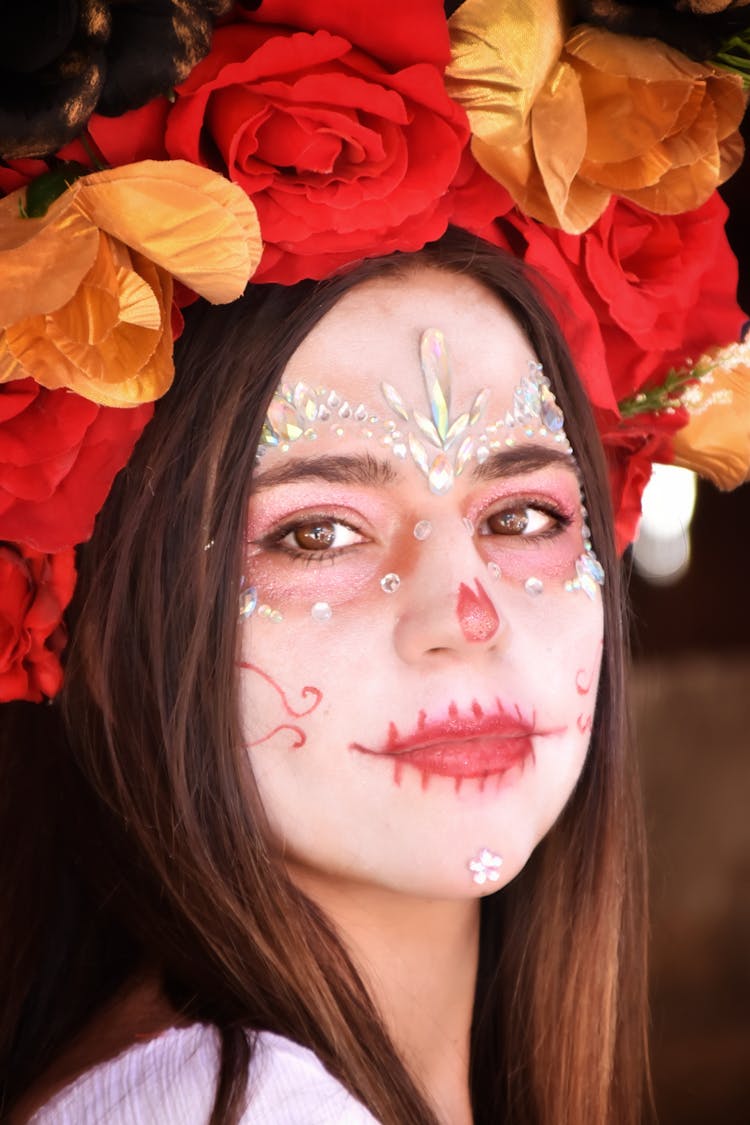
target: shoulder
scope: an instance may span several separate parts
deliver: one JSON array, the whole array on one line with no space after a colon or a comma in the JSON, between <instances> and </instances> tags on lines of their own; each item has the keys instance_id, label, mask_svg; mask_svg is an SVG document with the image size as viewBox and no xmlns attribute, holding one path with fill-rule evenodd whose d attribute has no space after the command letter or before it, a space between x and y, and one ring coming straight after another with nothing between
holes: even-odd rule
<instances>
[{"instance_id":1,"label":"shoulder","mask_svg":"<svg viewBox=\"0 0 750 1125\"><path fill-rule=\"evenodd\" d=\"M134 1122L170 1121L170 1125L203 1125L210 1117L218 1072L220 1043L217 1030L200 1024L184 1028L174 1028L144 1043L130 1047L116 1057L87 1071L38 1110L30 1120L28 1125L130 1125ZM264 1032L255 1037L248 1084L248 1103L241 1125L327 1125L376 1125L375 1118L330 1075L312 1052L280 1036Z\"/></svg>"}]
</instances>

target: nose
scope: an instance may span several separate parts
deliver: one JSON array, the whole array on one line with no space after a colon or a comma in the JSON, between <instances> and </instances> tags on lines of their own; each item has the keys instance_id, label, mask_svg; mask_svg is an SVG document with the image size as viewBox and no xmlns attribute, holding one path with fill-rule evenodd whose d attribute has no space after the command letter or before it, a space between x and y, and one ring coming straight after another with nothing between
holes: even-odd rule
<instances>
[{"instance_id":1,"label":"nose","mask_svg":"<svg viewBox=\"0 0 750 1125\"><path fill-rule=\"evenodd\" d=\"M436 536L421 546L418 564L401 590L402 607L394 629L394 643L399 656L407 663L448 660L484 660L487 655L504 649L510 641L510 627L501 608L498 596L499 586L489 573L472 537L462 528L453 535Z\"/></svg>"}]
</instances>

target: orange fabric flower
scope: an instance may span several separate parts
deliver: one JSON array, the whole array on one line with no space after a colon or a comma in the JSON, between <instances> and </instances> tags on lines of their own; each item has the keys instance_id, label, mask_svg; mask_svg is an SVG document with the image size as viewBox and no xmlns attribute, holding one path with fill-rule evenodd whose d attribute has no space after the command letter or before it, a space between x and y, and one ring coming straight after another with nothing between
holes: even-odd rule
<instances>
[{"instance_id":1,"label":"orange fabric flower","mask_svg":"<svg viewBox=\"0 0 750 1125\"><path fill-rule=\"evenodd\" d=\"M744 150L737 130L746 105L741 79L690 59L657 40L622 36L583 24L567 35L561 4L551 6L546 0L532 0L521 9L487 0L467 0L449 20L453 56L446 78L449 93L466 108L473 131L472 149L477 161L509 191L518 207L529 216L570 233L583 233L603 212L614 193L657 213L674 214L698 208L738 167Z\"/></svg>"},{"instance_id":2,"label":"orange fabric flower","mask_svg":"<svg viewBox=\"0 0 750 1125\"><path fill-rule=\"evenodd\" d=\"M30 376L49 390L65 387L90 400L107 406L130 406L155 400L167 390L173 378L171 316L173 277L216 304L238 298L259 261L262 246L255 209L242 190L215 173L182 161L146 161L81 177L54 201L42 218L22 218L23 190L0 200L0 383Z\"/></svg>"},{"instance_id":3,"label":"orange fabric flower","mask_svg":"<svg viewBox=\"0 0 750 1125\"><path fill-rule=\"evenodd\" d=\"M688 424L677 433L673 440L674 463L694 471L722 489L733 489L750 478L750 344L745 343L715 350L696 364L696 371L706 371L680 397L681 404L687 409L690 417Z\"/></svg>"}]
</instances>

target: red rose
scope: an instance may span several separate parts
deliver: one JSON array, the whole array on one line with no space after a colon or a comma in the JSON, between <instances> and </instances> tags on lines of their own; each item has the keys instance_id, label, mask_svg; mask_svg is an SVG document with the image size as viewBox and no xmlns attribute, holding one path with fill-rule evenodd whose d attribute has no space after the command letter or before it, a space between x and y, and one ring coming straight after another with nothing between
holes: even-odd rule
<instances>
[{"instance_id":1,"label":"red rose","mask_svg":"<svg viewBox=\"0 0 750 1125\"><path fill-rule=\"evenodd\" d=\"M29 158L0 162L0 196L4 196L28 185L30 181L48 171L47 165L43 161Z\"/></svg>"},{"instance_id":2,"label":"red rose","mask_svg":"<svg viewBox=\"0 0 750 1125\"><path fill-rule=\"evenodd\" d=\"M620 554L635 539L641 512L641 495L650 475L653 460L671 461L671 434L685 422L684 412L641 415L625 420L621 416L616 402L626 395L617 391L628 384L629 372L622 352L611 348L592 304L592 295L585 285L585 278L575 259L562 253L558 241L558 233L513 209L496 224L497 240L505 245L541 274L540 287L543 296L551 306L566 337L577 371L592 405L607 459L615 520L615 540ZM580 245L583 237L563 236Z\"/></svg>"},{"instance_id":3,"label":"red rose","mask_svg":"<svg viewBox=\"0 0 750 1125\"><path fill-rule=\"evenodd\" d=\"M457 174L470 131L464 112L446 93L441 72L447 57L447 30L441 7L425 4L417 39L434 46L432 60L404 64L406 35L399 33L395 63L381 63L353 46L367 26L410 20L400 8L389 15L379 6L376 19L363 20L356 4L335 10L337 35L324 30L307 33L261 23L260 19L281 18L288 9L301 7L278 2L247 17L255 21L218 28L210 52L179 88L167 122L166 147L169 155L204 164L216 164L245 189L257 207L266 250L254 280L292 283L304 277L321 278L342 264L363 256L418 248L443 233L451 215L447 191ZM106 153L106 138L96 137Z\"/></svg>"},{"instance_id":4,"label":"red rose","mask_svg":"<svg viewBox=\"0 0 750 1125\"><path fill-rule=\"evenodd\" d=\"M737 264L723 230L728 211L717 192L704 205L693 211L675 215L655 215L625 200L616 198L588 231L578 237L554 230L551 235L574 270L579 286L599 319L616 396L619 402L645 387L662 381L670 367L682 367L687 356L696 358L712 345L736 342L744 317L736 302Z\"/></svg>"},{"instance_id":5,"label":"red rose","mask_svg":"<svg viewBox=\"0 0 750 1125\"><path fill-rule=\"evenodd\" d=\"M105 500L117 472L123 467L153 410L152 404L120 409L101 407L66 390L47 391L28 378L0 385L0 539L27 544L40 551L54 552L87 539L92 532L94 519Z\"/></svg>"},{"instance_id":6,"label":"red rose","mask_svg":"<svg viewBox=\"0 0 750 1125\"><path fill-rule=\"evenodd\" d=\"M72 596L76 578L74 552L71 547L54 555L3 544L0 548L0 702L15 700L41 701L44 696L53 697L61 687L62 671L59 656L67 637L61 617Z\"/></svg>"},{"instance_id":7,"label":"red rose","mask_svg":"<svg viewBox=\"0 0 750 1125\"><path fill-rule=\"evenodd\" d=\"M646 414L624 421L620 428L602 434L608 467L610 488L615 516L615 540L618 553L622 554L636 538L642 511L642 494L650 478L653 462L672 463L672 436L686 421L685 411L679 410L672 413Z\"/></svg>"},{"instance_id":8,"label":"red rose","mask_svg":"<svg viewBox=\"0 0 750 1125\"><path fill-rule=\"evenodd\" d=\"M551 230L513 208L496 225L503 244L540 275L540 293L555 315L568 344L578 373L596 413L600 428L617 422L619 415L598 320L590 303L582 292L579 279L551 236Z\"/></svg>"}]
</instances>

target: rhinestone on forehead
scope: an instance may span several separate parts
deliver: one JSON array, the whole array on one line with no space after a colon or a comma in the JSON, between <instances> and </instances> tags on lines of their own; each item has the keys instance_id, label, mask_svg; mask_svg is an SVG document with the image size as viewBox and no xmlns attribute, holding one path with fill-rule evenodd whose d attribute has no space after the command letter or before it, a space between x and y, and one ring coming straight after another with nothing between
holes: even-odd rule
<instances>
[{"instance_id":1,"label":"rhinestone on forehead","mask_svg":"<svg viewBox=\"0 0 750 1125\"><path fill-rule=\"evenodd\" d=\"M504 416L479 428L486 411L491 389L485 386L475 395L469 409L455 415L451 414L451 372L445 339L440 329L428 328L419 339L419 357L429 412L410 407L392 384L382 381L380 390L394 417L381 418L363 403L351 403L334 390L298 382L294 387L283 385L275 393L262 428L258 457L270 447L286 453L294 442L317 439L320 425L329 425L336 436L343 437L347 428L355 427L357 436L376 440L402 461L409 457L426 478L431 493L445 495L472 459L481 465L495 451L516 445L518 432L555 441L565 452L573 454L565 432L563 415L540 364L530 359L528 372L520 378Z\"/></svg>"},{"instance_id":2,"label":"rhinestone on forehead","mask_svg":"<svg viewBox=\"0 0 750 1125\"><path fill-rule=\"evenodd\" d=\"M419 347L420 363L429 409L429 416L416 409L410 410L396 389L388 382L381 382L381 390L387 403L402 421L416 425L418 433L411 432L407 434L408 449L414 462L426 477L431 492L440 496L448 491L473 455L475 446L474 439L465 433L482 418L489 396L489 388L483 388L475 397L469 411L451 417L451 374L444 334L439 329L429 328L421 334Z\"/></svg>"}]
</instances>

